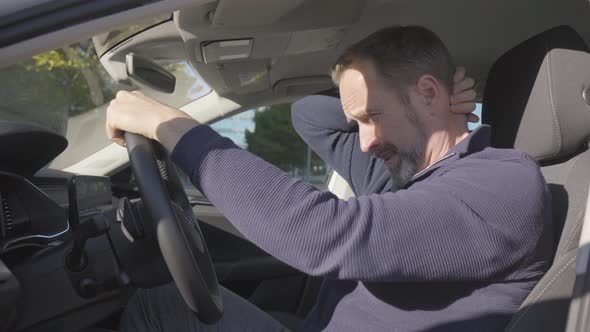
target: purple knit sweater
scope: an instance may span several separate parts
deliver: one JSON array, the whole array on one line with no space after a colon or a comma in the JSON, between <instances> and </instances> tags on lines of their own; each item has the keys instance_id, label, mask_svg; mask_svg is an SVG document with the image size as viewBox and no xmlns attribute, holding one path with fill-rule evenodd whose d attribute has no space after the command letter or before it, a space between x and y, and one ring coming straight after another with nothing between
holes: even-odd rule
<instances>
[{"instance_id":1,"label":"purple knit sweater","mask_svg":"<svg viewBox=\"0 0 590 332\"><path fill-rule=\"evenodd\" d=\"M337 99L315 95L296 103L292 114L294 126L307 143L331 166L347 179L358 197L346 201L290 176L276 167L240 148L205 125L196 127L182 136L171 157L190 176L192 181L241 233L265 251L309 275L325 277L317 302L305 323L305 330L356 331L499 331L505 326L522 301L549 267L552 257L553 241L547 188L536 162L526 154L515 150L502 150L489 147L490 128L482 125L450 151L442 160L416 175L402 190L391 192L389 174L382 162L360 151L357 131L347 124Z\"/></svg>"}]
</instances>

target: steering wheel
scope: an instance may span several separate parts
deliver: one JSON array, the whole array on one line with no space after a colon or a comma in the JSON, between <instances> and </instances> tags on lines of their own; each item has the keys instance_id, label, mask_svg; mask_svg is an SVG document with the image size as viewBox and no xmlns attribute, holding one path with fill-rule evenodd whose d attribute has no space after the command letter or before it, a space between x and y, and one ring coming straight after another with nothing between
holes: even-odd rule
<instances>
[{"instance_id":1,"label":"steering wheel","mask_svg":"<svg viewBox=\"0 0 590 332\"><path fill-rule=\"evenodd\" d=\"M184 190L182 184L166 150L159 143L137 134L126 133L124 134L131 165L143 202L150 216L156 231L159 247L173 279L187 305L196 315L200 321L210 324L218 321L223 313L223 305L219 290L219 285L211 259L195 215Z\"/></svg>"}]
</instances>

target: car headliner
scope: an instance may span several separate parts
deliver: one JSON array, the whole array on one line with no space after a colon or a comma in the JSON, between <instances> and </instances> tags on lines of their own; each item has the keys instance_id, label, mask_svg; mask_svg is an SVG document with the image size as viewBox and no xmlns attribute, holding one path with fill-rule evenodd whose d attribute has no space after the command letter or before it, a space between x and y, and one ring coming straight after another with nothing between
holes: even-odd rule
<instances>
[{"instance_id":1,"label":"car headliner","mask_svg":"<svg viewBox=\"0 0 590 332\"><path fill-rule=\"evenodd\" d=\"M134 48L159 58L186 56L204 79L217 93L242 105L288 96L304 95L330 86L329 69L345 48L380 28L395 24L406 25L423 25L436 32L449 48L457 64L465 65L477 81L484 82L490 66L505 51L536 33L561 24L569 24L590 42L590 25L586 23L590 15L588 2L580 0L519 1L501 0L497 1L433 0L382 0L372 1L350 0L285 0L269 2L250 0L225 0L177 11L170 28L155 31L133 46L123 47L113 53L126 53ZM248 59L207 63L203 61L201 45L214 40L253 39L253 51ZM262 77L257 84L245 84L244 77L251 77L256 74Z\"/></svg>"}]
</instances>

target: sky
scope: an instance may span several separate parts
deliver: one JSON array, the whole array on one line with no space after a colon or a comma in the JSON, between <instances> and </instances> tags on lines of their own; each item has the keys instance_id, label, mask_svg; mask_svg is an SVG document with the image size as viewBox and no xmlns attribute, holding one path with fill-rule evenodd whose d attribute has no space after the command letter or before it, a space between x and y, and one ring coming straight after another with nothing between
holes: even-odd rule
<instances>
[{"instance_id":1,"label":"sky","mask_svg":"<svg viewBox=\"0 0 590 332\"><path fill-rule=\"evenodd\" d=\"M255 128L254 119L255 109L253 110L249 110L221 120L211 125L212 128L222 135L229 138L237 145L244 149L247 149L247 143L245 137L246 130L253 132Z\"/></svg>"},{"instance_id":2,"label":"sky","mask_svg":"<svg viewBox=\"0 0 590 332\"><path fill-rule=\"evenodd\" d=\"M481 124L481 105L480 103L476 103L476 109L474 113L480 118L480 121L477 123L469 123L468 125L468 129L471 130L475 129L475 128Z\"/></svg>"}]
</instances>

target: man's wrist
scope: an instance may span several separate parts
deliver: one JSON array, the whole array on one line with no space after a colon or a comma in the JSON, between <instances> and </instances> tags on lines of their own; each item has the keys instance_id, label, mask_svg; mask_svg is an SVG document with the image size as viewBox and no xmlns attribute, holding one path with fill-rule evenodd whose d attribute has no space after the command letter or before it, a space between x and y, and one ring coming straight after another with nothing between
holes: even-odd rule
<instances>
[{"instance_id":1,"label":"man's wrist","mask_svg":"<svg viewBox=\"0 0 590 332\"><path fill-rule=\"evenodd\" d=\"M154 138L158 141L171 153L180 139L189 131L200 124L199 122L187 116L185 117L175 117L161 122L156 126Z\"/></svg>"}]
</instances>

